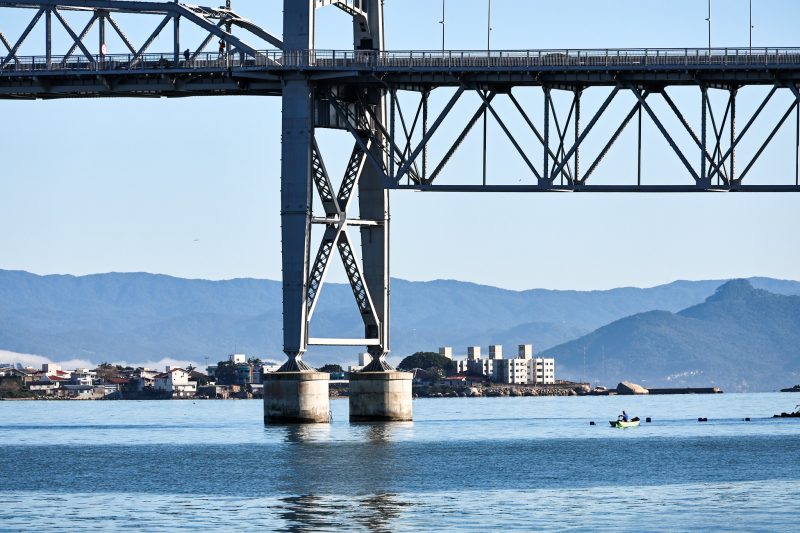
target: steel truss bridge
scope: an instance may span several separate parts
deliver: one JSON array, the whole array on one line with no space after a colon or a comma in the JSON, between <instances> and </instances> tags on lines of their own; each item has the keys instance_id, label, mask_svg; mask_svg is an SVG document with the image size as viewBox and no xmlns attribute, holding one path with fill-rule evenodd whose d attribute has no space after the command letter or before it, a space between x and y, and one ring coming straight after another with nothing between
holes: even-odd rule
<instances>
[{"instance_id":1,"label":"steel truss bridge","mask_svg":"<svg viewBox=\"0 0 800 533\"><path fill-rule=\"evenodd\" d=\"M706 48L483 51L385 51L382 0L284 0L282 38L240 15L230 7L210 8L181 3L116 0L54 1L0 1L0 98L12 100L108 97L166 97L251 95L282 96L282 235L285 371L309 370L301 358L310 344L367 346L374 360L367 370L387 370L385 356L389 349L389 190L398 189L437 191L568 192L800 192L800 48ZM364 326L363 339L323 339L311 337L309 328L335 249L343 262ZM486 179L486 117L491 117L527 169L525 178L513 184ZM670 182L654 183L641 178L643 116L660 133L684 171ZM318 50L314 43L315 10L331 6L353 17L353 50ZM747 178L781 129L794 128L794 150L787 154L795 174L754 182ZM622 176L614 184L592 182L595 172L629 126L638 132L636 146L627 151L639 169L636 176ZM483 172L458 182L441 174L480 121L484 121ZM315 129L331 128L350 133L354 147L343 177L333 180L315 137ZM736 108L740 89L762 85L764 94L754 110L744 114ZM444 155L431 161L431 143L453 129L441 127L446 120L460 122L455 138L448 138ZM133 42L122 29L121 19L155 27L143 42ZM32 15L13 35L4 24L12 8ZM695 89L694 113L670 93L681 86ZM514 133L498 104L503 100L517 122L525 125L527 139ZM153 51L151 45L165 33L172 37L170 50ZM537 93L536 112L518 93L525 87ZM611 105L627 95L632 104L621 113L610 113ZM469 96L475 104L466 116L454 109ZM323 228L318 250L312 254L312 228ZM587 110L585 94L601 92L600 103ZM746 158L739 155L743 139L755 145ZM360 257L349 229L360 232ZM59 33L66 49L54 48L54 36ZM119 43L120 50L110 50L108 35ZM604 119L613 121L611 129L597 126ZM34 34L43 34L44 42L31 43ZM35 47L37 55L23 55L28 46ZM186 27L193 29L192 39L183 35ZM593 156L584 160L586 148L593 148Z\"/></svg>"}]
</instances>

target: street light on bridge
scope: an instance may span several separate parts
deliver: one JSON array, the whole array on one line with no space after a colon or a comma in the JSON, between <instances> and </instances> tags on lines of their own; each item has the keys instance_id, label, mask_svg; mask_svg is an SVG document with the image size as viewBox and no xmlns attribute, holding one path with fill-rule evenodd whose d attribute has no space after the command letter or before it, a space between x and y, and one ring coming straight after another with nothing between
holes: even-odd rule
<instances>
[{"instance_id":1,"label":"street light on bridge","mask_svg":"<svg viewBox=\"0 0 800 533\"><path fill-rule=\"evenodd\" d=\"M442 26L442 51L446 50L445 49L445 18L446 10L445 8L446 0L442 0L442 17L440 21L439 21Z\"/></svg>"}]
</instances>

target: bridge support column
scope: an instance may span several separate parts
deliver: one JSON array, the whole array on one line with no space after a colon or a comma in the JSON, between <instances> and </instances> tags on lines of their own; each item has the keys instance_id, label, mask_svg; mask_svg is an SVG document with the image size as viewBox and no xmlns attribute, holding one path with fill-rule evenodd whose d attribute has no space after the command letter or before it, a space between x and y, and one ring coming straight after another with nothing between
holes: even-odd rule
<instances>
[{"instance_id":1,"label":"bridge support column","mask_svg":"<svg viewBox=\"0 0 800 533\"><path fill-rule=\"evenodd\" d=\"M329 402L329 374L319 372L306 371L302 372L278 372L264 375L264 424L317 423L328 423L330 419Z\"/></svg>"},{"instance_id":2,"label":"bridge support column","mask_svg":"<svg viewBox=\"0 0 800 533\"><path fill-rule=\"evenodd\" d=\"M306 300L308 283L312 209L312 149L314 130L312 116L314 87L302 73L285 78L283 89L282 112L281 213L282 229L283 321L284 350L289 360L274 374L265 374L264 393L264 423L329 423L329 374L317 372L303 362L302 357L307 348L307 309ZM284 5L284 46L286 52L310 50L314 48L314 8L312 0L285 0Z\"/></svg>"},{"instance_id":3,"label":"bridge support column","mask_svg":"<svg viewBox=\"0 0 800 533\"><path fill-rule=\"evenodd\" d=\"M412 421L412 374L405 372L391 371L381 372L361 372L350 374L350 393L349 398L350 420L355 422L368 421Z\"/></svg>"},{"instance_id":4,"label":"bridge support column","mask_svg":"<svg viewBox=\"0 0 800 533\"><path fill-rule=\"evenodd\" d=\"M381 345L368 347L373 361L360 372L351 374L349 400L351 421L407 421L412 419L412 375L394 370L385 360L390 344L390 277L389 260L390 212L389 193L385 185L383 175L371 165L365 165L358 184L360 215L362 219L378 221L378 225L361 227L361 238L364 278L370 293L378 320L378 331L368 324L365 333L367 338L379 337ZM361 7L367 12L372 40L368 43L360 43L361 47L379 51L384 50L383 19L383 0L364 0ZM377 91L370 96L374 114L382 124L386 124L386 110L385 91ZM386 162L386 151L376 143L371 148L374 158ZM375 127L375 138L382 138L381 132Z\"/></svg>"}]
</instances>

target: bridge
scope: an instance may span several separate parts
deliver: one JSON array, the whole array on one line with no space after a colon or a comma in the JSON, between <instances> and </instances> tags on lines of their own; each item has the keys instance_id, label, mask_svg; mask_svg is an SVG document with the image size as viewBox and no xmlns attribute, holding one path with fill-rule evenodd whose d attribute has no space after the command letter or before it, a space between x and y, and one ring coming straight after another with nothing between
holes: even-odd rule
<instances>
[{"instance_id":1,"label":"bridge","mask_svg":"<svg viewBox=\"0 0 800 533\"><path fill-rule=\"evenodd\" d=\"M0 17L0 99L22 100L66 98L260 95L282 97L282 246L285 366L267 381L266 422L328 421L327 376L314 371L301 360L310 345L367 346L373 362L350 380L352 420L411 419L409 375L394 371L385 360L389 349L389 191L394 190L506 192L800 192L800 48L716 48L388 51L384 45L382 0L284 0L282 38L226 7L212 8L181 3L126 0L0 1L0 13L21 9L32 16L10 37ZM335 250L343 262L364 327L363 338L312 338L309 329ZM656 183L642 175L642 121L651 121L685 171L670 181ZM490 116L513 147L526 173L516 181L487 176L486 121ZM335 7L352 16L354 48L350 50L322 50L315 47L315 11ZM783 127L795 129L794 175L752 180L752 171ZM636 176L619 176L614 183L592 181L596 170L629 127L637 129L637 144L627 152L638 162ZM329 174L314 132L325 127L348 132L354 144L344 176L336 180ZM484 121L483 171L454 181L441 175L467 137ZM141 44L130 40L117 19L122 16L150 22L155 28ZM432 140L444 136L443 122L461 121L443 156L432 162L429 152ZM741 88L763 86L757 108L745 114L736 108ZM508 107L526 128L527 139L515 134L509 126ZM695 91L694 113L673 93L684 88ZM21 53L40 25L45 42L34 43L35 56ZM152 51L152 45L163 33L171 36L169 50ZM467 116L453 110L468 97L477 104ZM744 159L737 150L744 140L756 144ZM318 250L312 254L312 235L318 226L322 235ZM107 36L113 33L123 50L109 50ZM65 49L54 46L56 28L62 33ZM535 93L535 104L519 96L522 90ZM625 100L625 113L610 112ZM779 106L777 119L764 111ZM360 235L360 253L350 230ZM599 103L586 104L590 92ZM89 34L98 36L97 43L88 43ZM713 105L722 94L725 106ZM544 118L535 119L534 105ZM498 103L505 100L505 117ZM314 213L315 201L323 212Z\"/></svg>"}]
</instances>

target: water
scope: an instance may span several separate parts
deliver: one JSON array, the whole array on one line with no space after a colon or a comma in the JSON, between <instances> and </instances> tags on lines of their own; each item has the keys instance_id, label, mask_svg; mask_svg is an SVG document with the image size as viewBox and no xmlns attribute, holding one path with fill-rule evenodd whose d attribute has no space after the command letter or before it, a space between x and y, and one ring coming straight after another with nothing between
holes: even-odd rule
<instances>
[{"instance_id":1,"label":"water","mask_svg":"<svg viewBox=\"0 0 800 533\"><path fill-rule=\"evenodd\" d=\"M0 530L125 530L168 531L178 529L246 531L257 529L298 531L515 530L674 530L703 529L792 531L800 528L800 420L773 420L770 415L793 408L796 398L785 393L700 396L546 398L419 399L414 402L415 422L391 424L349 424L346 400L332 401L333 423L329 426L263 427L260 401L84 402L0 402ZM653 423L630 429L612 429L607 422L623 409L639 418L652 417Z\"/></svg>"}]
</instances>

